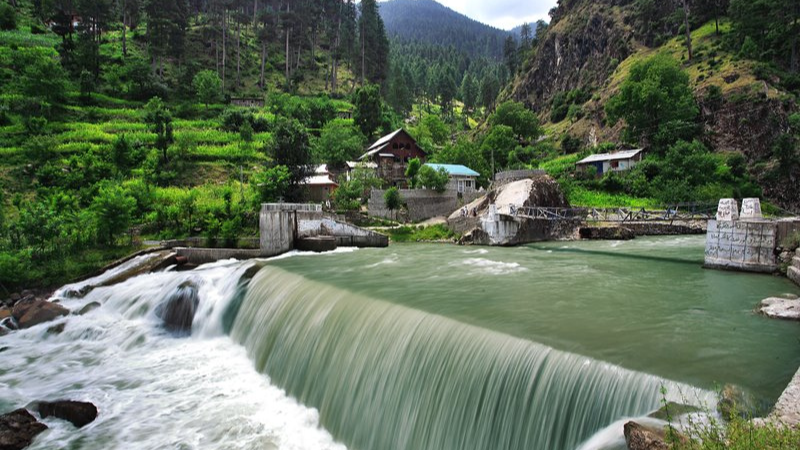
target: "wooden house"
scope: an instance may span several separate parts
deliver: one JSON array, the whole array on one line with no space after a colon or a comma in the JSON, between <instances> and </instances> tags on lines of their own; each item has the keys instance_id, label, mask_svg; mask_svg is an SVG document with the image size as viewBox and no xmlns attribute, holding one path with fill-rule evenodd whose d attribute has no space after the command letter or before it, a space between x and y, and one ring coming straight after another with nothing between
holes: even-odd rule
<instances>
[{"instance_id":1,"label":"wooden house","mask_svg":"<svg viewBox=\"0 0 800 450\"><path fill-rule=\"evenodd\" d=\"M628 150L611 153L598 154L592 155L576 163L576 167L582 169L587 169L590 167L595 167L597 176L601 176L608 172L617 171L624 171L629 170L642 161L643 155L643 149Z\"/></svg>"},{"instance_id":2,"label":"wooden house","mask_svg":"<svg viewBox=\"0 0 800 450\"><path fill-rule=\"evenodd\" d=\"M386 180L390 186L406 187L408 183L405 174L408 163L411 159L418 158L424 164L428 155L404 129L399 129L381 138L369 147L366 152L358 160L362 162L370 162L376 164L378 176Z\"/></svg>"}]
</instances>

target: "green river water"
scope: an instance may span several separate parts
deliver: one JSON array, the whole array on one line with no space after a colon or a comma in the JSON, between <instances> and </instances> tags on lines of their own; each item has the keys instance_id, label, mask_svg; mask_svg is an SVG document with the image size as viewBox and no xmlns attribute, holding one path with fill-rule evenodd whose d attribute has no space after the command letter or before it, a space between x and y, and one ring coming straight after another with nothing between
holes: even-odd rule
<instances>
[{"instance_id":1,"label":"green river water","mask_svg":"<svg viewBox=\"0 0 800 450\"><path fill-rule=\"evenodd\" d=\"M391 302L618 365L708 389L727 383L737 384L766 399L775 401L800 365L800 336L796 323L767 319L752 312L761 299L785 293L800 294L800 289L785 278L702 269L704 236L641 238L628 242L610 241L546 243L514 248L484 248L421 244L393 244L389 249L325 255L317 258L292 258L277 261L273 264L295 274L373 298Z\"/></svg>"}]
</instances>

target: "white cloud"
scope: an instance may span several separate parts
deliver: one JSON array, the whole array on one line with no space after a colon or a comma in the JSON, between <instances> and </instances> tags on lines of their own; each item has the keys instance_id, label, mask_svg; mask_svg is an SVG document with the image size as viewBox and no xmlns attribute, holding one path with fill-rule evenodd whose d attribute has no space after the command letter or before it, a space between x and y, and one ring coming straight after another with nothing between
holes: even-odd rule
<instances>
[{"instance_id":1,"label":"white cloud","mask_svg":"<svg viewBox=\"0 0 800 450\"><path fill-rule=\"evenodd\" d=\"M437 0L441 4L481 22L503 29L509 29L526 22L531 23L541 20L549 21L548 13L550 9L556 5L556 0Z\"/></svg>"}]
</instances>

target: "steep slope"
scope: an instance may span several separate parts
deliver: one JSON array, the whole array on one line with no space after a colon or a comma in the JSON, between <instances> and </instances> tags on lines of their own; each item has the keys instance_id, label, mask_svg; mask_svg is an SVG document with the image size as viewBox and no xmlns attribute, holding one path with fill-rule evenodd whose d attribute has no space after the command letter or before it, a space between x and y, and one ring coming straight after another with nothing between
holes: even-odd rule
<instances>
[{"instance_id":1,"label":"steep slope","mask_svg":"<svg viewBox=\"0 0 800 450\"><path fill-rule=\"evenodd\" d=\"M606 0L602 2L573 0L560 2L550 27L540 39L538 47L504 95L522 102L539 113L543 122L552 122L547 126L550 136L558 137L569 134L587 144L595 142L618 142L622 125L608 126L604 109L607 100L616 93L633 64L658 53L667 53L680 62L690 77L690 82L700 107L704 139L709 148L719 152L738 152L744 155L750 172L764 191L764 196L784 207L800 209L800 174L788 174L778 179L767 175L776 164L772 150L780 135L786 133L789 116L798 109L792 95L786 93L777 77L766 77L758 71L764 66L742 58L728 50L725 42L732 30L727 19L716 17L716 11L699 9L693 13L691 26L694 57L688 62L685 38L679 32L683 16L676 0L660 1L657 9L643 9L642 5L648 3L629 0ZM579 98L572 107L576 113L567 118L562 114L553 113L554 104L565 98Z\"/></svg>"},{"instance_id":2,"label":"steep slope","mask_svg":"<svg viewBox=\"0 0 800 450\"><path fill-rule=\"evenodd\" d=\"M502 55L503 43L510 33L481 23L456 12L432 0L392 0L380 3L380 13L390 38L406 41L415 41L455 48L468 54L472 57L482 56L499 59Z\"/></svg>"}]
</instances>

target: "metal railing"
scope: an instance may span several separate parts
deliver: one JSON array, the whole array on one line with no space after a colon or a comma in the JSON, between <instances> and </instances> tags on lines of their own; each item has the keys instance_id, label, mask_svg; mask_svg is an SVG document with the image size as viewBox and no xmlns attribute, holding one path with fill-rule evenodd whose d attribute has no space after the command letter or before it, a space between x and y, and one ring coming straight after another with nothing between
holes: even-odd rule
<instances>
[{"instance_id":1,"label":"metal railing","mask_svg":"<svg viewBox=\"0 0 800 450\"><path fill-rule=\"evenodd\" d=\"M507 205L498 209L498 213L519 217L543 220L571 220L609 222L662 222L685 221L706 221L715 219L717 204L693 204L679 204L655 209L622 207L610 208L559 208L537 207L514 207L514 205Z\"/></svg>"}]
</instances>

